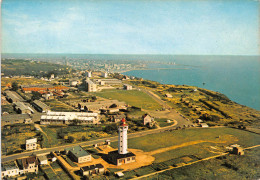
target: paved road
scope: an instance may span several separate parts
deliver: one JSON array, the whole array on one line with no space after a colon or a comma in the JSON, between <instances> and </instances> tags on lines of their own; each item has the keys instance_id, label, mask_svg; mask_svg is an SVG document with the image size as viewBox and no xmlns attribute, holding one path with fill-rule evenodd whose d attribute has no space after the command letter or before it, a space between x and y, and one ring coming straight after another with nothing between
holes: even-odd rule
<instances>
[{"instance_id":1,"label":"paved road","mask_svg":"<svg viewBox=\"0 0 260 180\"><path fill-rule=\"evenodd\" d=\"M193 125L190 121L185 118L179 113L170 107L170 106L160 99L161 98L150 91L145 89L140 89L146 93L159 103L168 109L170 113L174 115L174 118L177 122L177 124L171 126L165 127L159 129L155 129L144 131L127 134L129 139L131 138L143 136L150 134L158 133L169 130L174 129L178 126L179 127L187 126L188 125ZM111 142L119 140L118 139L117 135L113 137L108 137L91 141L88 141L74 144L70 144L62 146L50 148L48 148L26 152L21 153L7 156L2 156L1 158L3 163L4 162L11 161L20 158L34 154L42 154L52 152L50 151L62 150L67 147L69 147L77 145L85 146L103 142L109 138Z\"/></svg>"},{"instance_id":2,"label":"paved road","mask_svg":"<svg viewBox=\"0 0 260 180\"><path fill-rule=\"evenodd\" d=\"M69 147L77 145L85 146L103 142L108 139L110 139L111 142L116 141L118 140L118 136L114 136L112 137L108 137L91 141L88 141L74 144L70 144L62 146L56 147L48 148L37 150L26 152L21 153L12 155L4 156L1 157L3 163L4 162L11 161L13 160L34 154L42 154L52 152L50 151L62 150L67 147ZM158 129L154 129L145 131L142 131L134 133L129 133L128 135L128 139L144 136L150 134L158 133L176 128L176 125L172 126L170 126Z\"/></svg>"}]
</instances>

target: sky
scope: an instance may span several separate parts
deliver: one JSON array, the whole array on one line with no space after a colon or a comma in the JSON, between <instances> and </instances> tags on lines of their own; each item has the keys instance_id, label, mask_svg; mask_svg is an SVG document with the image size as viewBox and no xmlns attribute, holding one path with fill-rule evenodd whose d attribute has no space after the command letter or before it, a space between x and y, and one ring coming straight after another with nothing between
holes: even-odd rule
<instances>
[{"instance_id":1,"label":"sky","mask_svg":"<svg viewBox=\"0 0 260 180\"><path fill-rule=\"evenodd\" d=\"M197 55L259 55L259 0L188 0L184 1L170 0L161 1L157 0L129 0L113 1L97 0L93 1L83 0L2 0L2 53L62 53L95 54L174 54Z\"/></svg>"}]
</instances>

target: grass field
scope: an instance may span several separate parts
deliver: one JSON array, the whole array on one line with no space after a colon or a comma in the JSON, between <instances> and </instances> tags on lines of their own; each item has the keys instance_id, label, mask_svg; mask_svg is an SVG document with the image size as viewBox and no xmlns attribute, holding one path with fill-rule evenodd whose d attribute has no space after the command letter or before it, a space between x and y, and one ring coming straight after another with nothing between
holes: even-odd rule
<instances>
[{"instance_id":1,"label":"grass field","mask_svg":"<svg viewBox=\"0 0 260 180\"><path fill-rule=\"evenodd\" d=\"M153 134L140 137L134 138L128 140L128 148L140 149L147 152L175 145L179 145L183 143L194 141L202 140L207 141L224 141L225 143L220 144L227 145L236 143L241 145L243 147L247 147L255 145L260 143L260 135L237 129L229 128L206 128L204 129L198 128L194 129L190 129L176 130L169 132L165 132L158 134ZM117 143L111 143L112 147L116 148Z\"/></svg>"},{"instance_id":2,"label":"grass field","mask_svg":"<svg viewBox=\"0 0 260 180\"><path fill-rule=\"evenodd\" d=\"M46 105L50 106L51 110L54 111L60 111L64 112L69 111L75 111L75 109L73 107L69 106L66 104L56 100L50 100L43 103L47 104Z\"/></svg>"},{"instance_id":3,"label":"grass field","mask_svg":"<svg viewBox=\"0 0 260 180\"><path fill-rule=\"evenodd\" d=\"M162 107L148 95L145 93L141 91L133 90L129 91L123 90L105 90L105 91L94 93L96 95L104 98L108 98L115 99L121 101L123 101L132 106L134 106L149 110L154 110L159 109Z\"/></svg>"}]
</instances>

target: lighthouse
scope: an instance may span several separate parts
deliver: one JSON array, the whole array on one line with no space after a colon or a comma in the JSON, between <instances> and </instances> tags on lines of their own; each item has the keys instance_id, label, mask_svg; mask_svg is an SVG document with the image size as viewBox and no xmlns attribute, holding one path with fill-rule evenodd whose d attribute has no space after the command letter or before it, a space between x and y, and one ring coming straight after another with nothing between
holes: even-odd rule
<instances>
[{"instance_id":1,"label":"lighthouse","mask_svg":"<svg viewBox=\"0 0 260 180\"><path fill-rule=\"evenodd\" d=\"M121 122L118 128L118 153L121 154L126 154L128 153L127 148L127 135L128 125L126 124L126 120L123 118L121 121Z\"/></svg>"},{"instance_id":2,"label":"lighthouse","mask_svg":"<svg viewBox=\"0 0 260 180\"><path fill-rule=\"evenodd\" d=\"M123 118L121 121L119 126L118 127L118 150L112 151L108 153L108 160L114 164L118 166L125 164L136 162L136 155L133 153L128 151L127 142L127 134L128 126L125 119Z\"/></svg>"}]
</instances>

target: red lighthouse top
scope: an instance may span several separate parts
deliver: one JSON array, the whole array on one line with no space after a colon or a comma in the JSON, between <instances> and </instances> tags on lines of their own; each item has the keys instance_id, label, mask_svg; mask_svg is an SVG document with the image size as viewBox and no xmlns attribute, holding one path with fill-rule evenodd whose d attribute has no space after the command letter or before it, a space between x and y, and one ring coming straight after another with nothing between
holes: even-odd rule
<instances>
[{"instance_id":1,"label":"red lighthouse top","mask_svg":"<svg viewBox=\"0 0 260 180\"><path fill-rule=\"evenodd\" d=\"M122 118L120 125L121 126L127 126L125 118Z\"/></svg>"}]
</instances>

